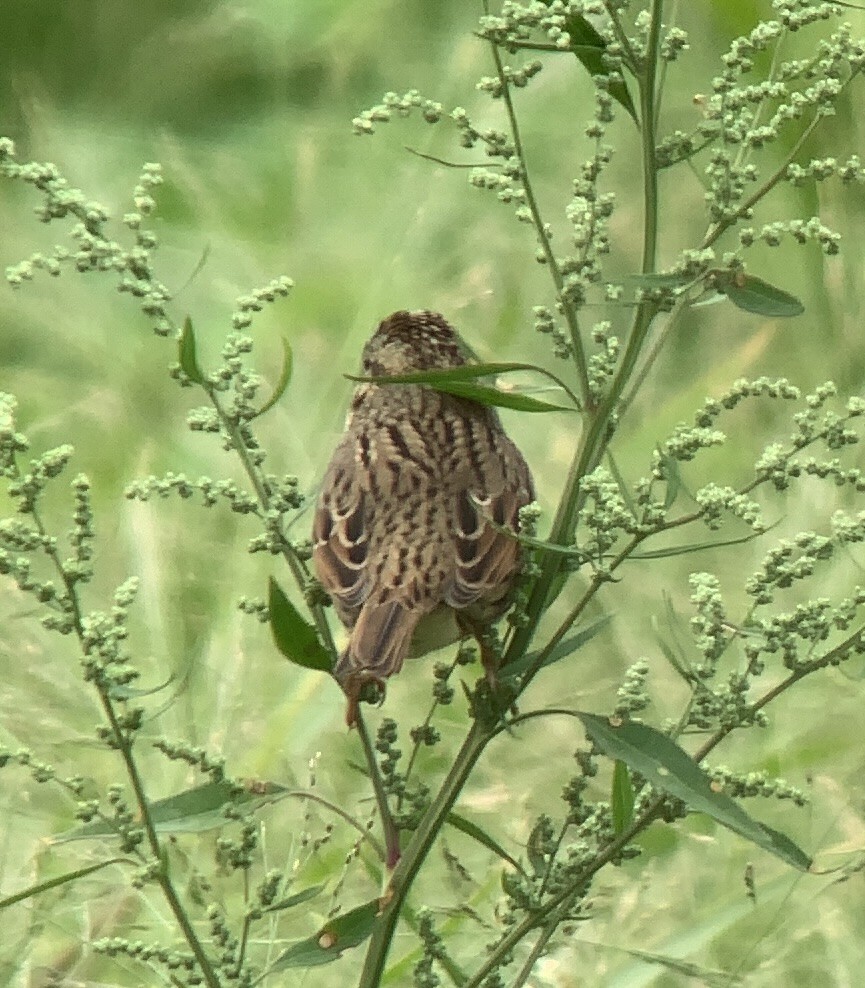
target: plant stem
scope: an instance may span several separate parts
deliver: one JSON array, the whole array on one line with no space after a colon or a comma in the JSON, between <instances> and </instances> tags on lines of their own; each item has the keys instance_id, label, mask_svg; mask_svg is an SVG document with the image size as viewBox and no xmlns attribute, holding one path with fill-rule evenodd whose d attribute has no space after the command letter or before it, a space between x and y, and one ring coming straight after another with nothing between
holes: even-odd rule
<instances>
[{"instance_id":1,"label":"plant stem","mask_svg":"<svg viewBox=\"0 0 865 988\"><path fill-rule=\"evenodd\" d=\"M568 886L511 930L491 953L487 961L466 984L463 988L479 988L486 976L496 969L519 942L534 929L543 926L547 928L549 917L553 916L605 865L616 858L627 845L657 818L667 797L662 793L653 799L627 830L600 851L594 860L569 882ZM820 657L801 665L750 705L753 712L758 711L810 674L837 663L852 650L861 650L865 641L865 624L836 646ZM718 728L691 756L697 765L736 729L733 725ZM561 709L557 711L543 710L521 715L517 722L524 722L536 716L545 716L556 712L573 717L578 716L574 711Z\"/></svg>"},{"instance_id":2,"label":"plant stem","mask_svg":"<svg viewBox=\"0 0 865 988\"><path fill-rule=\"evenodd\" d=\"M217 392L207 384L203 386L229 438L254 489L262 511L267 512L271 510L271 497L263 481L259 470L252 461L238 423L228 416L218 399ZM336 648L324 610L320 605L316 604L310 608L320 639L335 660L337 653ZM302 589L309 579L309 574L305 565L290 548L284 536L282 553L298 585Z\"/></svg>"},{"instance_id":3,"label":"plant stem","mask_svg":"<svg viewBox=\"0 0 865 988\"><path fill-rule=\"evenodd\" d=\"M159 865L155 878L194 956L208 988L221 988L220 982L175 890L169 875L167 858L160 843L150 811L149 803L133 752L133 742L128 732L121 727L108 689L97 681L95 685L116 749L120 754L131 786L151 855ZM45 549L62 582L71 608L73 628L84 656L90 653L85 641L84 621L75 582L69 575L55 547ZM47 532L35 503L30 510L35 527L47 542Z\"/></svg>"},{"instance_id":4,"label":"plant stem","mask_svg":"<svg viewBox=\"0 0 865 988\"><path fill-rule=\"evenodd\" d=\"M619 401L633 373L652 322L658 310L656 303L644 301L638 306L631 332L616 374L604 399L589 415L584 435L572 461L548 541L565 546L572 540L581 503L579 489L580 481L600 463L610 438ZM642 273L654 271L656 260L659 203L655 153L656 139L655 121L657 116L656 72L664 0L653 0L644 72L638 76L642 143L644 209ZM561 568L561 560L554 554L548 554L527 605L528 622L515 633L504 659L504 665L519 658L526 650L548 601L551 590Z\"/></svg>"},{"instance_id":5,"label":"plant stem","mask_svg":"<svg viewBox=\"0 0 865 988\"><path fill-rule=\"evenodd\" d=\"M525 152L521 140L518 122L510 91L509 85L497 44L489 42L502 90L502 96L507 114L515 151L520 163L521 181L526 196L526 200L543 254L555 286L558 297L562 305L562 312L568 325L572 349L577 369L584 406L588 405L589 395L588 368L580 330L577 312L573 304L563 296L564 280L552 247L535 197L526 162Z\"/></svg>"},{"instance_id":6,"label":"plant stem","mask_svg":"<svg viewBox=\"0 0 865 988\"><path fill-rule=\"evenodd\" d=\"M522 939L534 929L545 925L550 916L555 916L561 908L567 905L580 890L584 888L601 868L619 856L625 847L657 817L667 797L663 794L653 799L647 808L632 824L629 828L598 853L595 859L589 864L562 890L540 909L532 913L507 933L490 953L488 958L463 988L480 988L485 978L502 964L504 959Z\"/></svg>"},{"instance_id":7,"label":"plant stem","mask_svg":"<svg viewBox=\"0 0 865 988\"><path fill-rule=\"evenodd\" d=\"M370 776L382 825L385 842L385 850L384 855L385 865L388 870L392 869L400 858L399 833L390 810L387 797L379 770L374 747L359 709L358 708L356 724L363 748L367 763L370 768Z\"/></svg>"},{"instance_id":8,"label":"plant stem","mask_svg":"<svg viewBox=\"0 0 865 988\"><path fill-rule=\"evenodd\" d=\"M432 847L440 830L487 743L498 731L497 727L489 728L474 720L450 770L434 800L420 822L392 875L382 900L382 909L370 940L358 988L376 988L381 982L387 957L402 908L416 875Z\"/></svg>"}]
</instances>

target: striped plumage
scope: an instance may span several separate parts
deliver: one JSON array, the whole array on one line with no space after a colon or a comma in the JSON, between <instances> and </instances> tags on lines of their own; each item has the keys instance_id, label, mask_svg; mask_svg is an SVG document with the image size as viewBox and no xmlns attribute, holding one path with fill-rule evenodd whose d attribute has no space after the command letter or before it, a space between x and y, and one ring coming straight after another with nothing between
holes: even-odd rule
<instances>
[{"instance_id":1,"label":"striped plumage","mask_svg":"<svg viewBox=\"0 0 865 988\"><path fill-rule=\"evenodd\" d=\"M377 385L364 383L354 393L345 431L326 472L314 519L314 565L319 578L351 635L334 673L349 698L348 723L355 723L358 696L366 681L380 682L401 669L419 621L434 612L449 608L472 625L487 622L504 612L521 557L519 542L486 523L484 514L502 526L517 529L519 509L534 499L531 475L521 453L505 434L494 409L418 385ZM428 311L400 311L385 319L363 350L363 376L376 376L459 366L466 362L457 334L442 316Z\"/></svg>"}]
</instances>

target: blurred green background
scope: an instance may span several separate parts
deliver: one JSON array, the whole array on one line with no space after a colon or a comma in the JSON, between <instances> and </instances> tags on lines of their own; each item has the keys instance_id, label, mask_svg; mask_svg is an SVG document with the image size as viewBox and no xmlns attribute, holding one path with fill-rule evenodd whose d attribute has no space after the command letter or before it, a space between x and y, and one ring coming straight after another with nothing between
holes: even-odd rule
<instances>
[{"instance_id":1,"label":"blurred green background","mask_svg":"<svg viewBox=\"0 0 865 988\"><path fill-rule=\"evenodd\" d=\"M254 323L259 370L271 385L278 378L283 334L294 349L295 377L284 399L259 425L275 473L294 473L311 493L340 431L360 348L378 320L395 309L429 307L447 314L484 359L531 360L563 372L531 325L531 306L552 301L547 273L534 262L532 232L491 196L468 187L467 175L406 153L405 147L467 163L483 156L455 148L452 128L415 119L382 125L374 138L353 137L350 119L388 92L415 88L449 108L462 104L480 126L500 126L502 111L473 88L493 68L486 48L472 34L481 5L449 0L209 3L103 0L71 4L0 4L0 132L15 140L20 160L53 160L72 183L122 216L144 161L161 161L167 183L157 192L157 276L177 291L172 316L193 315L203 364L216 360L236 297L284 272L297 282L290 299L269 308ZM20 425L37 451L70 441L77 451L72 469L91 476L97 510L97 573L87 606L107 607L114 587L130 573L142 578L132 644L147 686L175 679L154 701L148 731L224 753L232 773L306 786L313 759L319 792L365 819L372 811L363 780L348 764L361 760L357 737L346 733L336 685L284 663L263 628L236 611L238 593L262 594L269 574L289 582L279 565L244 550L253 528L225 512L172 501L142 504L122 500L123 485L150 472L240 477L230 456L184 427L186 410L200 401L167 380L174 347L150 334L146 318L105 278L64 273L59 282L42 277L16 292L0 285L0 386L20 400ZM541 964L534 985L680 985L689 980L627 954L642 949L745 975L749 985L855 985L862 971L862 881L797 875L704 820L694 819L674 831L652 830L644 859L601 876L593 897L595 918ZM630 480L644 475L655 443L738 376L785 375L805 389L832 377L846 396L862 389L863 195L828 182L816 191L779 189L763 219L817 212L844 237L841 257L827 260L814 247L753 250L749 269L802 298L807 314L790 322L748 316L726 304L700 309L680 326L616 438L620 467ZM861 666L855 663L781 699L768 729L732 739L717 756L736 770L774 771L809 790L813 804L795 813L773 804L749 807L833 868L864 847ZM526 701L605 711L624 670L641 655L651 661L652 723L678 715L686 691L664 660L658 639L690 656L687 572L708 567L720 573L734 603L769 540L724 552L631 566L603 601L615 618L603 640L540 680ZM6 583L0 590L0 745L29 747L64 774L83 772L101 789L118 778L116 766L91 740L98 713L70 642L43 633L31 602ZM0 983L30 987L59 972L62 984L142 984L142 969L93 957L85 942L124 931L174 942L173 929L160 907L106 871L3 912ZM492 745L460 807L519 856L536 813L555 812L580 736L573 723L547 720ZM564 248L570 180L588 152L581 130L592 109L590 84L573 58L559 56L517 100L529 162L545 213ZM71 805L9 767L0 776L0 896L96 859L104 850L80 844L52 846L45 839L73 826ZM304 835L321 836L328 814L285 801L262 814L264 867L297 868L300 886L330 877L330 887L305 915L258 933L262 953L311 932L326 912L352 833L340 829L311 860ZM768 3L671 3L694 46L670 73L665 129L694 127L719 55L769 9ZM740 410L723 422L732 439L689 471L689 482L742 483L762 446L789 433L789 411L763 403ZM608 182L619 194L609 272L626 274L638 265L641 213L637 144L625 117L609 133L617 149ZM506 424L532 464L547 522L575 443L572 419L506 415ZM499 872L487 854L454 833L446 838L473 878L463 882L436 856L414 903L471 904L491 923ZM662 176L662 266L699 239L705 226L699 178L679 168ZM0 262L5 266L63 239L60 228L39 226L31 189L0 184ZM825 526L844 496L819 484L807 484L765 507L779 534ZM818 133L805 155L846 157L865 148L860 85ZM398 710L407 731L427 709L429 676L412 666L389 688L386 714ZM443 717L444 744L424 761L431 778L445 767L466 723L460 699ZM144 752L153 798L193 784L191 773ZM180 839L176 852L184 867L209 873L214 834ZM862 575L853 556L821 575L820 594L843 596ZM333 967L304 976L305 986L353 982L357 952ZM375 882L354 865L341 895L346 907L377 893ZM69 508L60 486L50 501L55 532L65 531ZM748 861L756 868L758 903L747 902L742 875ZM790 39L787 53L813 51L816 34ZM460 944L492 936L465 921ZM236 883L225 878L224 901L236 905ZM406 935L393 957L415 948ZM848 11L860 34L864 15Z\"/></svg>"}]
</instances>

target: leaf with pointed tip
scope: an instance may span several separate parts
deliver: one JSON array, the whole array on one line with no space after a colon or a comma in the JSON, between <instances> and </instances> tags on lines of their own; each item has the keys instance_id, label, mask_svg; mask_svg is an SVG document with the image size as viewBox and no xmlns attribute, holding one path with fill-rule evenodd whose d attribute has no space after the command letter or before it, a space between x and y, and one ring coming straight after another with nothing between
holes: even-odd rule
<instances>
[{"instance_id":1,"label":"leaf with pointed tip","mask_svg":"<svg viewBox=\"0 0 865 988\"><path fill-rule=\"evenodd\" d=\"M611 797L611 808L614 831L618 835L624 832L633 821L634 799L634 793L629 771L625 763L618 759L614 763Z\"/></svg>"},{"instance_id":2,"label":"leaf with pointed tip","mask_svg":"<svg viewBox=\"0 0 865 988\"><path fill-rule=\"evenodd\" d=\"M485 406L507 408L519 411L535 413L564 411L569 413L576 410L572 407L549 403L524 395L501 391L496 388L469 382L452 382L454 383L429 385L435 389Z\"/></svg>"},{"instance_id":3,"label":"leaf with pointed tip","mask_svg":"<svg viewBox=\"0 0 865 988\"><path fill-rule=\"evenodd\" d=\"M289 790L279 784L263 780L254 780L245 784L245 788L239 792L227 781L207 783L149 804L150 816L158 833L199 833L222 826L227 822L222 809L229 803L252 810L280 798ZM116 828L110 820L95 820L56 836L52 842L59 843L76 840L116 836Z\"/></svg>"},{"instance_id":4,"label":"leaf with pointed tip","mask_svg":"<svg viewBox=\"0 0 865 988\"><path fill-rule=\"evenodd\" d=\"M128 858L116 857L77 869L36 884L0 899L0 910L44 892L84 877L104 868L117 864L125 864L134 865L136 862Z\"/></svg>"},{"instance_id":5,"label":"leaf with pointed tip","mask_svg":"<svg viewBox=\"0 0 865 988\"><path fill-rule=\"evenodd\" d=\"M573 546L565 546L516 532L508 526L498 524L489 516L484 511L479 512L486 522L493 528L523 545L527 548L536 549L540 551L564 556L571 559L578 559L584 562L587 558L582 550Z\"/></svg>"},{"instance_id":6,"label":"leaf with pointed tip","mask_svg":"<svg viewBox=\"0 0 865 988\"><path fill-rule=\"evenodd\" d=\"M629 721L615 727L607 717L577 711L576 715L582 722L588 736L605 755L625 763L629 768L643 776L650 785L681 800L692 810L706 814L717 822L800 870L808 871L812 860L787 836L753 819L730 797L713 789L708 776L687 753L666 735L644 724Z\"/></svg>"},{"instance_id":7,"label":"leaf with pointed tip","mask_svg":"<svg viewBox=\"0 0 865 988\"><path fill-rule=\"evenodd\" d=\"M256 413L256 417L260 416L271 409L281 398L285 392L290 382L293 368L293 360L291 347L286 337L281 337L283 349L283 360L282 367L279 379L271 396L261 407Z\"/></svg>"},{"instance_id":8,"label":"leaf with pointed tip","mask_svg":"<svg viewBox=\"0 0 865 988\"><path fill-rule=\"evenodd\" d=\"M269 580L268 605L271 631L277 648L291 663L305 668L319 671L330 672L332 668L332 661L328 652L320 643L315 628L304 620L272 576Z\"/></svg>"},{"instance_id":9,"label":"leaf with pointed tip","mask_svg":"<svg viewBox=\"0 0 865 988\"><path fill-rule=\"evenodd\" d=\"M323 883L303 889L262 909L263 912L275 912L294 907L313 898L322 892L326 886Z\"/></svg>"},{"instance_id":10,"label":"leaf with pointed tip","mask_svg":"<svg viewBox=\"0 0 865 988\"><path fill-rule=\"evenodd\" d=\"M603 616L571 636L562 641L553 648L543 661L541 668L551 665L569 656L584 646L605 628L612 619L612 614ZM525 655L521 658L503 667L501 671L503 675L520 675L532 666L542 651L536 650Z\"/></svg>"},{"instance_id":11,"label":"leaf with pointed tip","mask_svg":"<svg viewBox=\"0 0 865 988\"><path fill-rule=\"evenodd\" d=\"M667 288L672 289L682 288L694 281L693 276L680 273L664 273L651 272L626 275L624 281L649 289Z\"/></svg>"},{"instance_id":12,"label":"leaf with pointed tip","mask_svg":"<svg viewBox=\"0 0 865 988\"><path fill-rule=\"evenodd\" d=\"M778 317L793 317L804 313L804 306L800 300L793 295L753 275L738 271L733 274L726 272L715 272L716 284L717 289L739 308L745 311L760 315Z\"/></svg>"},{"instance_id":13,"label":"leaf with pointed tip","mask_svg":"<svg viewBox=\"0 0 865 988\"><path fill-rule=\"evenodd\" d=\"M736 988L745 984L744 979L737 974L711 968L668 955L663 955L632 948L622 948L625 953L648 964L654 964L686 978L694 984L703 984L705 988Z\"/></svg>"},{"instance_id":14,"label":"leaf with pointed tip","mask_svg":"<svg viewBox=\"0 0 865 988\"><path fill-rule=\"evenodd\" d=\"M317 933L310 937L295 943L279 955L267 974L293 968L308 968L331 963L339 958L344 950L357 946L370 936L380 909L380 902L376 898L328 921Z\"/></svg>"},{"instance_id":15,"label":"leaf with pointed tip","mask_svg":"<svg viewBox=\"0 0 865 988\"><path fill-rule=\"evenodd\" d=\"M198 363L195 337L191 318L187 316L184 322L178 346L180 367L189 380L196 384L202 385L205 381L204 375Z\"/></svg>"},{"instance_id":16,"label":"leaf with pointed tip","mask_svg":"<svg viewBox=\"0 0 865 988\"><path fill-rule=\"evenodd\" d=\"M653 550L632 554L629 558L637 560L643 560L667 558L694 553L703 550L748 543L776 526L778 522L760 532L751 532L746 535L729 539L679 545L663 549Z\"/></svg>"},{"instance_id":17,"label":"leaf with pointed tip","mask_svg":"<svg viewBox=\"0 0 865 988\"><path fill-rule=\"evenodd\" d=\"M157 694L171 685L176 680L173 672L166 681L156 686L148 688L135 688L123 685L112 685L109 690L112 699L119 700L125 700Z\"/></svg>"},{"instance_id":18,"label":"leaf with pointed tip","mask_svg":"<svg viewBox=\"0 0 865 988\"><path fill-rule=\"evenodd\" d=\"M592 77L608 75L609 71L604 64L604 53L608 44L585 16L580 14L572 14L566 18L564 27L571 39L571 49L584 67ZM637 122L636 110L624 79L610 82L608 89L609 94L626 110L633 120Z\"/></svg>"},{"instance_id":19,"label":"leaf with pointed tip","mask_svg":"<svg viewBox=\"0 0 865 988\"><path fill-rule=\"evenodd\" d=\"M517 371L533 371L546 376L562 389L574 403L575 409L579 404L578 399L562 380L540 366L525 363L509 362L496 362L461 365L453 368L415 372L393 375L369 376L344 375L349 380L380 385L421 384L443 392L474 400L481 404L512 408L525 411L574 411L571 407L554 405L511 392L504 392L490 386L474 383L476 379Z\"/></svg>"},{"instance_id":20,"label":"leaf with pointed tip","mask_svg":"<svg viewBox=\"0 0 865 988\"><path fill-rule=\"evenodd\" d=\"M481 828L464 817L452 811L447 815L447 822L456 829L470 837L486 847L521 873L525 872L520 865L497 841Z\"/></svg>"}]
</instances>

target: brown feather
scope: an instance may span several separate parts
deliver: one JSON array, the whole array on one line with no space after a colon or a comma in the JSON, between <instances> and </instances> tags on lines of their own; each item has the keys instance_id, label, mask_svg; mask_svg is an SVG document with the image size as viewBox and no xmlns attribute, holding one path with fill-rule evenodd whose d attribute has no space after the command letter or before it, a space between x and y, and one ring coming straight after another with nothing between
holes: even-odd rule
<instances>
[{"instance_id":1,"label":"brown feather","mask_svg":"<svg viewBox=\"0 0 865 988\"><path fill-rule=\"evenodd\" d=\"M313 561L319 580L333 600L340 619L351 631L349 643L333 672L349 697L349 724L354 720L360 690L366 681L381 681L401 669L420 619L445 605L460 610L471 607L474 620L489 621L503 612L522 559L519 543L487 522L516 529L519 509L535 497L530 472L518 449L505 434L494 409L421 386L363 384L356 390L343 438L337 446L326 473L313 524ZM428 312L399 312L386 319L364 349L363 373L377 375L462 365L465 361L456 333L440 315Z\"/></svg>"}]
</instances>

